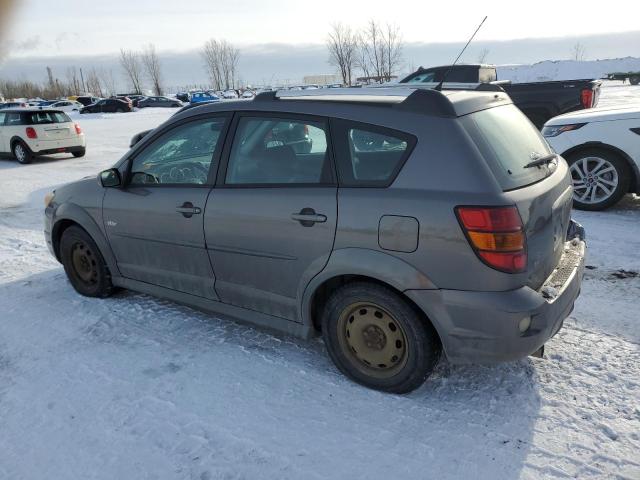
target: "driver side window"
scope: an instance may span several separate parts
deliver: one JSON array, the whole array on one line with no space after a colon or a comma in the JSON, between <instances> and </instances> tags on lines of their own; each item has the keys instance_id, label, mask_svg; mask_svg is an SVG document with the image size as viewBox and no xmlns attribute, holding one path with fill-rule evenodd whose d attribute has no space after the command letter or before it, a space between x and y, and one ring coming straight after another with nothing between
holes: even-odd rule
<instances>
[{"instance_id":1,"label":"driver side window","mask_svg":"<svg viewBox=\"0 0 640 480\"><path fill-rule=\"evenodd\" d=\"M226 119L222 117L197 120L177 126L164 134L145 147L143 151L134 158L131 168L130 185L177 184L186 184L199 185L206 184L211 167L216 165L218 155L216 150L220 147L222 142L221 135L224 129Z\"/></svg>"}]
</instances>

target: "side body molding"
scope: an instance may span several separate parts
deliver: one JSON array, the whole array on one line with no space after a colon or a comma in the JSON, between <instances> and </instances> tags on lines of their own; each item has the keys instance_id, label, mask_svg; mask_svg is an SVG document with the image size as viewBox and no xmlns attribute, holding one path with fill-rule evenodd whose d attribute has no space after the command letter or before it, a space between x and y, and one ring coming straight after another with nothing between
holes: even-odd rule
<instances>
[{"instance_id":1,"label":"side body molding","mask_svg":"<svg viewBox=\"0 0 640 480\"><path fill-rule=\"evenodd\" d=\"M317 275L307 282L301 282L301 286L304 290L297 295L301 299L300 308L300 315L303 325L313 326L311 310L313 297L318 288L327 280L344 275L359 275L369 277L385 283L400 291L411 290L421 290L438 289L428 277L400 258L390 254L376 250L359 248L344 248L333 251L324 269Z\"/></svg>"}]
</instances>

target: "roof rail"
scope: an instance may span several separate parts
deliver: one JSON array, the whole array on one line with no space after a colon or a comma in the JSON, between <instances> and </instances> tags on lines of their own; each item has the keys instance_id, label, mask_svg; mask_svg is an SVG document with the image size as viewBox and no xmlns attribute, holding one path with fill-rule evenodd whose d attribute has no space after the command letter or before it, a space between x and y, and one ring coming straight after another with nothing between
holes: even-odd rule
<instances>
[{"instance_id":1,"label":"roof rail","mask_svg":"<svg viewBox=\"0 0 640 480\"><path fill-rule=\"evenodd\" d=\"M402 102L395 107L403 110L417 112L430 115L447 118L454 118L457 116L454 108L447 96L438 91L431 89L416 89Z\"/></svg>"},{"instance_id":2,"label":"roof rail","mask_svg":"<svg viewBox=\"0 0 640 480\"><path fill-rule=\"evenodd\" d=\"M475 89L475 91L498 92L504 92L504 90L500 85L489 83L480 83Z\"/></svg>"}]
</instances>

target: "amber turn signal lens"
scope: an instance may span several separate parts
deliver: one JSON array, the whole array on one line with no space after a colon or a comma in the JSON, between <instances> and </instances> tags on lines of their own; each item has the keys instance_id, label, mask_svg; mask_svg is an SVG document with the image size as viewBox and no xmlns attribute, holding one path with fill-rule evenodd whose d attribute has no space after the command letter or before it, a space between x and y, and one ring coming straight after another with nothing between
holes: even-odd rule
<instances>
[{"instance_id":1,"label":"amber turn signal lens","mask_svg":"<svg viewBox=\"0 0 640 480\"><path fill-rule=\"evenodd\" d=\"M516 251L524 248L524 235L521 231L509 233L493 233L469 231L468 234L474 246L479 250L500 251Z\"/></svg>"}]
</instances>

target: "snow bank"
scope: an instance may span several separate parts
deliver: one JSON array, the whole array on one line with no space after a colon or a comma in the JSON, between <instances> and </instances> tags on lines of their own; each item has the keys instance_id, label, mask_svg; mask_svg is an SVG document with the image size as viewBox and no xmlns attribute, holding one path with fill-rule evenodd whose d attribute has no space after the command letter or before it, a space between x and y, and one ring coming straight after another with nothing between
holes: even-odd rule
<instances>
[{"instance_id":1,"label":"snow bank","mask_svg":"<svg viewBox=\"0 0 640 480\"><path fill-rule=\"evenodd\" d=\"M617 72L640 71L640 58L626 57L626 58L585 61L564 60L554 61L548 60L529 65L505 65L497 66L498 80L510 80L515 83L542 81L602 78L608 73Z\"/></svg>"}]
</instances>

